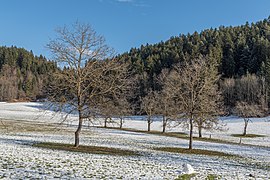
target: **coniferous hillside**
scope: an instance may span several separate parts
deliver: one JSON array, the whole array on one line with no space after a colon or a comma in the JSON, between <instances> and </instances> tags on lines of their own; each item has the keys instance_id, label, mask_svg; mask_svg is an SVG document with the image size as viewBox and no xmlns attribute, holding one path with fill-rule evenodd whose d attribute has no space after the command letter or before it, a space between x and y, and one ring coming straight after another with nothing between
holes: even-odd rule
<instances>
[{"instance_id":1,"label":"coniferous hillside","mask_svg":"<svg viewBox=\"0 0 270 180\"><path fill-rule=\"evenodd\" d=\"M161 90L157 78L163 69L171 69L176 63L183 62L190 59L195 59L201 56L207 56L207 59L216 65L218 72L221 77L221 85L220 89L223 93L224 103L228 108L235 107L237 101L247 101L247 99L239 98L237 91L240 91L235 87L228 88L223 82L226 84L228 78L233 80L230 81L237 82L244 75L253 74L259 78L262 83L260 86L267 90L255 90L263 91L264 96L268 96L263 103L269 106L270 98L270 90L269 86L270 82L270 17L259 22L249 24L248 22L244 25L233 27L232 26L228 27L220 26L219 28L203 30L201 33L195 32L192 34L180 35L176 37L172 37L166 41L151 45L147 44L143 45L139 48L133 48L128 52L120 55L116 58L131 63L133 69L134 69L139 81L137 95L134 99L135 102L138 102L140 98L146 96L151 89L155 91ZM251 81L247 81L252 84ZM248 87L252 85L247 85Z\"/></svg>"},{"instance_id":2,"label":"coniferous hillside","mask_svg":"<svg viewBox=\"0 0 270 180\"><path fill-rule=\"evenodd\" d=\"M39 97L42 97L43 93L42 94L42 89L50 73L56 70L56 64L52 62L46 60L45 56L39 55L41 56L36 56L32 53L22 48L12 47L0 47L0 101L9 101L15 99L25 99L34 100Z\"/></svg>"},{"instance_id":3,"label":"coniferous hillside","mask_svg":"<svg viewBox=\"0 0 270 180\"><path fill-rule=\"evenodd\" d=\"M153 79L153 76L157 75L165 68L171 68L173 64L183 61L187 58L195 58L201 55L208 56L218 64L219 72L223 78L230 77L239 77L247 73L265 75L269 82L270 70L270 16L269 18L252 24L246 23L245 25L233 27L226 27L222 26L218 28L205 30L200 33L194 32L193 34L181 35L176 37L172 37L167 41L152 45L147 44L143 45L139 48L133 48L127 53L118 56L118 58L131 62L136 71L141 74L144 72L148 75L147 81ZM153 84L148 85L152 87L153 89Z\"/></svg>"}]
</instances>

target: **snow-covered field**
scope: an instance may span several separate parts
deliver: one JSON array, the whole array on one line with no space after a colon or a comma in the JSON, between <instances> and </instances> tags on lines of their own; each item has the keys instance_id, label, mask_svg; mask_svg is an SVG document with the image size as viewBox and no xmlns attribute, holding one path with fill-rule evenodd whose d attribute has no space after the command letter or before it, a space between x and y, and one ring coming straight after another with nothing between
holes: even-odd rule
<instances>
[{"instance_id":1,"label":"snow-covered field","mask_svg":"<svg viewBox=\"0 0 270 180\"><path fill-rule=\"evenodd\" d=\"M219 151L242 156L244 158L228 158L214 157L199 155L193 155L169 153L153 150L156 147L187 147L188 141L183 139L147 134L91 127L84 126L81 138L81 144L86 145L94 145L119 148L138 151L142 156L123 156L101 155L61 151L38 148L30 146L37 142L54 142L73 143L73 137L76 126L63 125L54 127L56 122L61 122L61 115L56 115L52 112L42 112L42 104L38 103L0 103L0 131L1 135L0 140L0 178L13 179L51 179L55 178L68 179L173 179L179 176L183 171L183 164L191 164L197 173L196 179L205 179L209 174L213 174L225 179L250 179L250 175L255 176L256 179L270 179L270 122L266 122L265 119L253 119L253 122L249 124L248 133L266 135L262 138L254 138L242 139L242 143L267 146L269 147L247 146L194 141L194 148ZM213 138L218 138L238 142L239 138L230 137L231 134L242 133L243 125L242 119L234 117L229 118L221 118L227 125L228 131L224 132L211 132ZM138 117L125 119L124 127L140 129L146 130L147 123ZM152 130L161 130L161 121L155 121L152 126ZM74 115L68 119L67 123L69 123L76 120L76 116ZM173 128L169 131L183 131L179 128ZM206 132L207 136L211 134Z\"/></svg>"}]
</instances>

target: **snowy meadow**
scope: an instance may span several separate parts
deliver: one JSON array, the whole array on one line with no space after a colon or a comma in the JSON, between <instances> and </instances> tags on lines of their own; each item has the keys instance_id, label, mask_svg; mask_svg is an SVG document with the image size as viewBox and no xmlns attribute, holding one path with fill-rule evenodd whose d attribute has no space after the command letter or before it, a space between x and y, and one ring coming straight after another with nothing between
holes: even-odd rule
<instances>
[{"instance_id":1,"label":"snowy meadow","mask_svg":"<svg viewBox=\"0 0 270 180\"><path fill-rule=\"evenodd\" d=\"M232 157L224 157L203 155L183 154L155 150L158 148L167 147L172 147L187 148L188 144L188 140L183 138L179 138L146 133L137 131L125 131L117 129L103 128L99 128L96 126L102 126L102 121L95 121L95 124L85 122L81 137L81 144L86 145L117 148L124 150L131 150L139 154L127 156L94 154L77 152L73 152L36 147L32 146L37 143L44 142L65 143L72 144L74 141L74 133L76 129L76 115L71 115L66 121L62 123L61 118L65 114L56 114L51 111L44 111L43 103L0 103L1 134L0 143L0 178L9 179L51 179L55 178L68 179L175 179L185 173L182 165L189 164L194 168L195 174L195 179L205 179L212 177L223 179L270 179L270 123L267 118L253 118L248 128L248 133L262 135L262 137L248 138L242 138L239 145L239 137L233 137L232 134L241 134L243 129L243 119L236 117L223 117L219 119L227 124L227 131L217 132L204 132L204 136L231 142L233 143L226 143L194 140L194 149L200 149L209 150L227 153L233 155ZM125 119L123 128L130 128L136 130L147 130L147 122L141 117L130 117ZM157 119L152 125L152 130L157 131L161 131L161 121ZM180 127L173 127L168 129L169 132L188 132ZM117 126L117 123L111 123L110 126Z\"/></svg>"}]
</instances>

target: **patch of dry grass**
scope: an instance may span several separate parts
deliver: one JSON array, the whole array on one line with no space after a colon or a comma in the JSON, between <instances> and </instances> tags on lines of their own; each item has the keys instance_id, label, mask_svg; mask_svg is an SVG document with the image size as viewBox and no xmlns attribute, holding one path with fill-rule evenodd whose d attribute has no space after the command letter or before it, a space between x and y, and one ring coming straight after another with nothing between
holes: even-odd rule
<instances>
[{"instance_id":1,"label":"patch of dry grass","mask_svg":"<svg viewBox=\"0 0 270 180\"><path fill-rule=\"evenodd\" d=\"M244 138L252 138L261 137L265 137L267 136L256 134L245 134L247 135L239 134L233 134L230 136L237 137L241 138L239 137Z\"/></svg>"},{"instance_id":2,"label":"patch of dry grass","mask_svg":"<svg viewBox=\"0 0 270 180\"><path fill-rule=\"evenodd\" d=\"M191 149L191 150L186 148L166 147L157 147L159 148L154 148L154 150L169 152L175 153L186 154L204 155L211 156L228 157L236 157L236 155L234 155L222 152L216 151L207 150L197 149Z\"/></svg>"},{"instance_id":3,"label":"patch of dry grass","mask_svg":"<svg viewBox=\"0 0 270 180\"><path fill-rule=\"evenodd\" d=\"M70 130L65 127L68 127L60 124L49 124L37 122L21 120L8 120L2 119L0 122L0 131L12 133L25 132L51 132L62 131L69 132Z\"/></svg>"},{"instance_id":4,"label":"patch of dry grass","mask_svg":"<svg viewBox=\"0 0 270 180\"><path fill-rule=\"evenodd\" d=\"M78 147L74 147L74 145L69 144L57 143L47 142L43 142L41 143L37 143L33 145L35 147L51 149L57 150L61 150L75 152L87 153L94 154L114 155L123 156L137 156L140 154L134 151L126 150L115 148L108 147L94 146L89 146L81 145Z\"/></svg>"}]
</instances>

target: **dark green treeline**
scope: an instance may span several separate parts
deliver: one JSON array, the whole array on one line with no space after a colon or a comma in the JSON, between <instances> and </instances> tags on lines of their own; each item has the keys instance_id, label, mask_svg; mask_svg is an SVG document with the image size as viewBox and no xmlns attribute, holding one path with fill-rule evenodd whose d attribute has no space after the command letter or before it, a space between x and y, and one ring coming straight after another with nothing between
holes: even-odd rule
<instances>
[{"instance_id":1,"label":"dark green treeline","mask_svg":"<svg viewBox=\"0 0 270 180\"><path fill-rule=\"evenodd\" d=\"M254 74L259 77L264 77L269 91L270 77L270 17L256 23L246 23L245 25L233 27L226 27L222 26L218 28L205 30L199 33L195 32L192 34L180 35L176 37L172 37L167 41L151 45L149 44L143 45L139 48L133 48L128 52L117 56L117 59L129 62L138 77L138 91L133 101L138 101L139 97L143 97L151 90L160 90L160 87L156 79L163 69L171 69L176 63L180 63L187 60L194 59L200 56L207 56L207 58L217 65L218 71L221 76L221 80L228 78L241 78L241 76L248 74ZM0 101L21 98L27 98L34 99L43 95L42 88L51 72L56 70L56 64L47 60L42 56L36 56L22 48L10 47L0 47Z\"/></svg>"},{"instance_id":2,"label":"dark green treeline","mask_svg":"<svg viewBox=\"0 0 270 180\"><path fill-rule=\"evenodd\" d=\"M0 47L0 101L9 101L15 99L30 100L34 100L38 98L42 97L43 93L42 90L50 73L56 70L56 64L47 60L44 56L40 55L35 57L31 50L30 52L22 48L12 47Z\"/></svg>"},{"instance_id":3,"label":"dark green treeline","mask_svg":"<svg viewBox=\"0 0 270 180\"><path fill-rule=\"evenodd\" d=\"M174 64L190 59L196 58L200 56L207 56L212 62L217 64L218 71L221 76L221 79L230 78L239 78L247 73L265 77L268 85L270 82L270 18L255 23L246 23L245 25L233 27L227 27L221 26L218 28L205 30L199 33L197 32L185 35L181 34L176 37L172 37L167 41L151 45L147 44L143 45L139 48L133 48L128 52L118 56L119 59L130 62L137 73L141 75L140 79L142 88L141 89L140 95L143 96L151 89L156 90L160 90L155 80L155 79L164 68L171 69Z\"/></svg>"}]
</instances>

